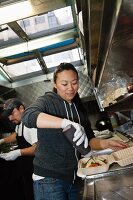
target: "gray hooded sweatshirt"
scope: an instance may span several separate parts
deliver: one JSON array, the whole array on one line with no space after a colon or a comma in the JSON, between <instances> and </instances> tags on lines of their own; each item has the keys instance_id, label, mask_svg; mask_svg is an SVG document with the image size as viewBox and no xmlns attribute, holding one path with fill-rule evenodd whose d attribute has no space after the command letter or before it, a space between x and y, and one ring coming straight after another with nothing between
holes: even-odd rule
<instances>
[{"instance_id":1,"label":"gray hooded sweatshirt","mask_svg":"<svg viewBox=\"0 0 133 200\"><path fill-rule=\"evenodd\" d=\"M69 181L74 181L77 168L78 160L80 156L76 149L72 145L66 138L62 132L61 128L57 129L47 128L38 128L38 143L33 164L34 164L34 174L45 177L50 177L64 180ZM79 100L79 97L74 99L74 100L71 104L67 102L54 92L48 92L42 96L37 99L37 101L27 108L24 113L22 120L25 125L30 128L37 128L36 124L38 115L43 112L48 114L62 118L65 118L80 124L84 127L86 133L89 140L95 136L92 129L91 130L90 122L88 118L88 115L86 111Z\"/></svg>"}]
</instances>

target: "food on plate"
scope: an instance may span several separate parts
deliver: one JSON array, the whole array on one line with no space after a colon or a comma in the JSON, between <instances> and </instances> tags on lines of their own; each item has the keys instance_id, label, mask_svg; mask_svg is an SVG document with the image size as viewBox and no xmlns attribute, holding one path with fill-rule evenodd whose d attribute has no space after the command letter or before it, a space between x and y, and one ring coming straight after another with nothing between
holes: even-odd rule
<instances>
[{"instance_id":1,"label":"food on plate","mask_svg":"<svg viewBox=\"0 0 133 200\"><path fill-rule=\"evenodd\" d=\"M91 156L87 161L88 162L84 163L85 168L93 167L102 166L102 165L107 164L107 159L103 158L105 157L99 156L95 157Z\"/></svg>"}]
</instances>

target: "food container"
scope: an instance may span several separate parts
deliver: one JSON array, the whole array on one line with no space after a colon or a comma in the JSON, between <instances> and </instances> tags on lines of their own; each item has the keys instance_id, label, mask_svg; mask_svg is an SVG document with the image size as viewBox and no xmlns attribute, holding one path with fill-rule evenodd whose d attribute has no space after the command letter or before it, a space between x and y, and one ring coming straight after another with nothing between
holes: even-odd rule
<instances>
[{"instance_id":1,"label":"food container","mask_svg":"<svg viewBox=\"0 0 133 200\"><path fill-rule=\"evenodd\" d=\"M92 167L87 168L86 169L85 164L90 158L83 158L79 160L78 167L77 175L80 177L84 178L88 175L96 174L98 173L102 173L108 171L109 168L108 155L102 155L102 157L106 159L107 161L107 163L102 164L104 165ZM97 156L100 157L101 157L101 156Z\"/></svg>"},{"instance_id":2,"label":"food container","mask_svg":"<svg viewBox=\"0 0 133 200\"><path fill-rule=\"evenodd\" d=\"M118 150L120 151L115 152L108 156L109 164L116 163L117 163L121 166L125 166L129 165L133 163L133 147L130 147L122 150Z\"/></svg>"},{"instance_id":3,"label":"food container","mask_svg":"<svg viewBox=\"0 0 133 200\"><path fill-rule=\"evenodd\" d=\"M126 148L122 150L120 150L116 152L114 152L109 155L101 155L99 156L105 158L107 162L104 164L100 166L90 167L86 167L85 164L90 158L83 158L79 160L77 174L78 176L84 178L88 175L96 174L106 172L108 171L111 164L116 163L122 167L125 166L129 165L133 163L133 147L130 147ZM95 155L92 157L96 157Z\"/></svg>"}]
</instances>

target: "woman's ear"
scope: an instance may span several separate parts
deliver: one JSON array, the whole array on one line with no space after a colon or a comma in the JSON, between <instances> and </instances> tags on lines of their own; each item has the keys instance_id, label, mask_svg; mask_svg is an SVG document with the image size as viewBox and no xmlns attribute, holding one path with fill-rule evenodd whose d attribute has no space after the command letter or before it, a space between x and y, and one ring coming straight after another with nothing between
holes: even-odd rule
<instances>
[{"instance_id":1,"label":"woman's ear","mask_svg":"<svg viewBox=\"0 0 133 200\"><path fill-rule=\"evenodd\" d=\"M55 83L53 83L53 87L57 89L57 87Z\"/></svg>"},{"instance_id":2,"label":"woman's ear","mask_svg":"<svg viewBox=\"0 0 133 200\"><path fill-rule=\"evenodd\" d=\"M51 81L53 88L56 88L56 84L55 84L54 80L51 80Z\"/></svg>"}]
</instances>

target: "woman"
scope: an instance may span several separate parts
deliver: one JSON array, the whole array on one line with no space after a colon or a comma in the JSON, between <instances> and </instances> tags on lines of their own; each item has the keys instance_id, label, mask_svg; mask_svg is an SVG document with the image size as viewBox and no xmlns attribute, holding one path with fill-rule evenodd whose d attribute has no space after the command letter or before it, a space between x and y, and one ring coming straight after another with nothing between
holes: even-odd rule
<instances>
[{"instance_id":1,"label":"woman","mask_svg":"<svg viewBox=\"0 0 133 200\"><path fill-rule=\"evenodd\" d=\"M111 148L116 150L127 147L124 143L116 141L106 140L100 140L95 138L92 130L90 124L86 111L83 106L78 95L79 82L78 73L72 64L68 63L61 63L57 68L54 74L53 80L54 82L54 92L48 92L43 96L39 97L36 102L32 104L29 108L27 108L23 116L23 121L27 127L31 127L38 128L38 143L35 156L34 163L34 175L33 173L34 186L35 200L68 200L78 200L78 178L76 177L77 165L79 157L78 153L74 147L69 143L62 132L62 130L69 124L73 124L76 130L73 141L76 141L76 145L83 143L85 148L88 146L88 142L92 149L100 149Z\"/></svg>"}]
</instances>

